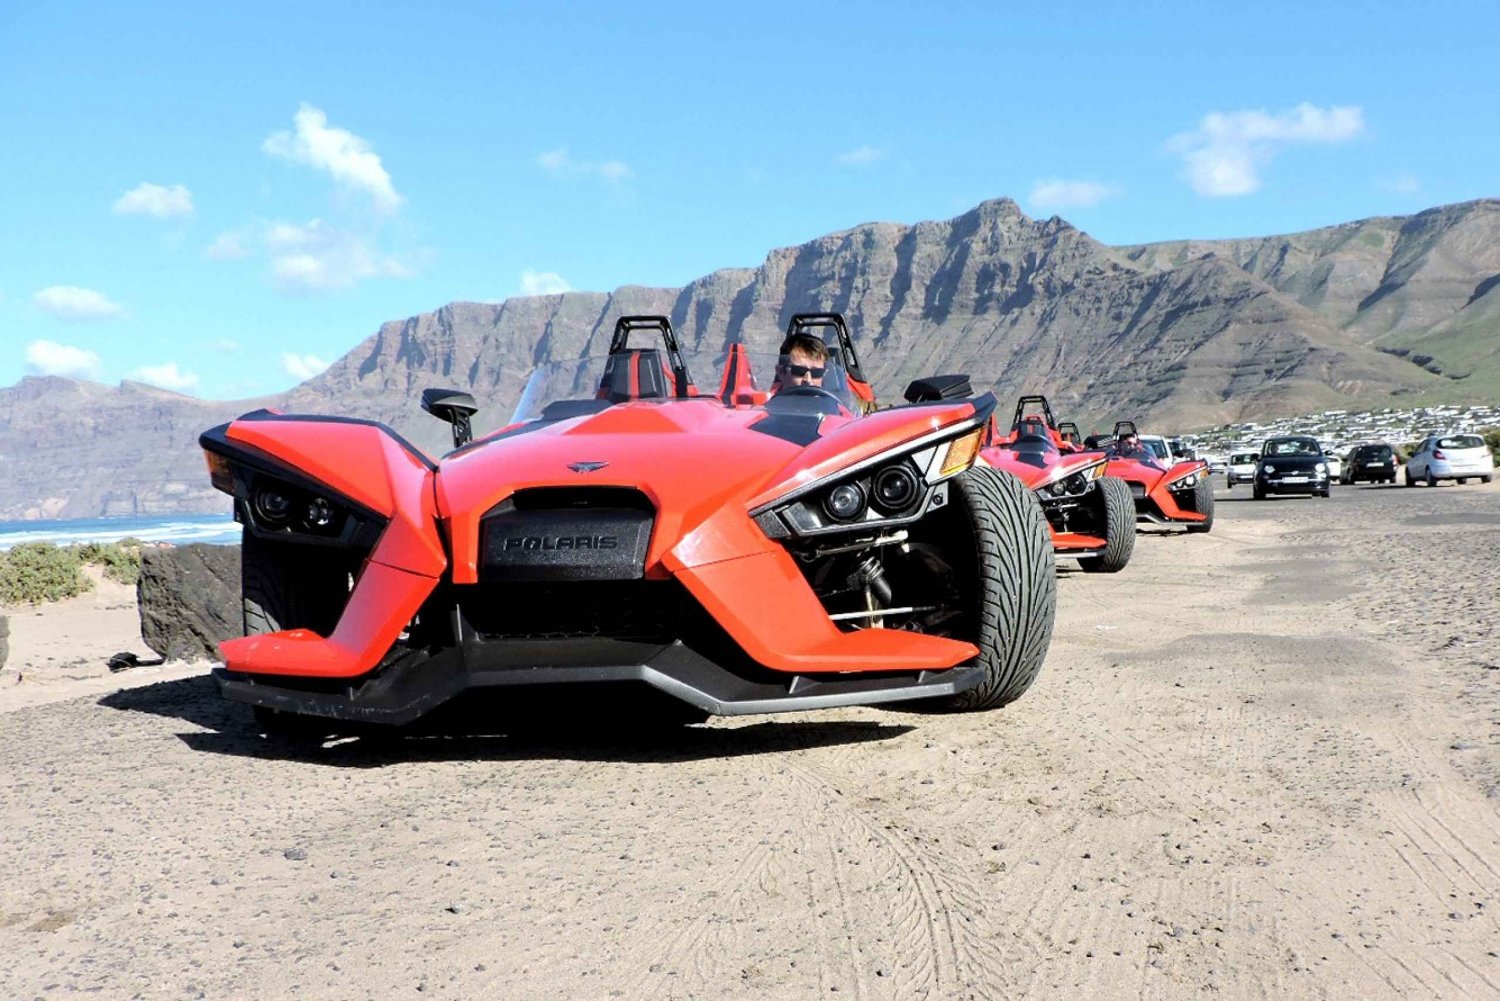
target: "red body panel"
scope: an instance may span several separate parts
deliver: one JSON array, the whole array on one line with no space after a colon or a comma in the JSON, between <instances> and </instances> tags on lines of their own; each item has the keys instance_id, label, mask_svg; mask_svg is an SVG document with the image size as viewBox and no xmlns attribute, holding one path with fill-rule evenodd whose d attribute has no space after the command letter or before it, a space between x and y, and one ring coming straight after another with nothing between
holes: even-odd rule
<instances>
[{"instance_id":1,"label":"red body panel","mask_svg":"<svg viewBox=\"0 0 1500 1001\"><path fill-rule=\"evenodd\" d=\"M981 459L990 465L1016 475L1028 488L1033 490L1096 464L1103 455L1097 451L1076 451L1070 447L1054 456L1044 465L1023 461L1015 451L998 444L981 450ZM1107 540L1095 536L1069 532L1059 532L1049 524L1054 551L1061 553L1100 549L1107 545ZM1007 444L1015 440L1015 434L1001 440Z\"/></svg>"},{"instance_id":2,"label":"red body panel","mask_svg":"<svg viewBox=\"0 0 1500 1001\"><path fill-rule=\"evenodd\" d=\"M839 631L783 546L769 539L748 513L807 483L973 415L973 403L891 410L863 418L824 416L821 437L806 447L750 428L771 415L760 409L725 407L714 397L689 400L622 403L596 414L526 429L516 426L443 460L435 473L377 426L313 420L236 420L226 432L229 439L258 449L391 519L370 556L335 631L325 639L303 629L251 636L221 645L228 669L249 674L354 677L373 670L447 570L454 585L477 584L481 518L518 490L547 487L621 487L642 490L657 512L643 572L652 579L676 577L751 657L771 670L800 673L941 669L961 664L979 654L969 643L898 630ZM584 473L571 470L570 462L605 464Z\"/></svg>"},{"instance_id":3,"label":"red body panel","mask_svg":"<svg viewBox=\"0 0 1500 1001\"><path fill-rule=\"evenodd\" d=\"M1209 466L1205 460L1186 460L1175 464L1165 471L1132 459L1113 458L1106 468L1106 475L1115 476L1140 485L1144 489L1146 498L1155 505L1163 518L1182 523L1207 521L1207 515L1185 509L1178 505L1171 494L1170 485L1193 472L1206 474Z\"/></svg>"}]
</instances>

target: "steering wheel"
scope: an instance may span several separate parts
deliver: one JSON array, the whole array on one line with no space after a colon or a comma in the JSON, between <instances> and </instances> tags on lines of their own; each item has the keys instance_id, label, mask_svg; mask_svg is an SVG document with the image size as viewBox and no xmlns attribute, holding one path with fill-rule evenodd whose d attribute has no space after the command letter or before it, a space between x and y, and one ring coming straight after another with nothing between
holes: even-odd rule
<instances>
[{"instance_id":1,"label":"steering wheel","mask_svg":"<svg viewBox=\"0 0 1500 1001\"><path fill-rule=\"evenodd\" d=\"M842 408L844 404L837 395L824 388L810 385L795 385L783 387L776 394L785 397L796 397L819 398L830 400Z\"/></svg>"}]
</instances>

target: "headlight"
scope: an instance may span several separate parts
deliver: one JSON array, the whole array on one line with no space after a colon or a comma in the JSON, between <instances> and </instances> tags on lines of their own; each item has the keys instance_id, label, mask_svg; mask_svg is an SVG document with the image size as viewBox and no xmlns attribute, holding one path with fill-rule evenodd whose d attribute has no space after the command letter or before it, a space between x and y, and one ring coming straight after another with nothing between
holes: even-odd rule
<instances>
[{"instance_id":1,"label":"headlight","mask_svg":"<svg viewBox=\"0 0 1500 1001\"><path fill-rule=\"evenodd\" d=\"M866 502L864 490L857 484L847 483L834 487L824 498L823 507L830 516L839 521L850 521L865 511Z\"/></svg>"},{"instance_id":2,"label":"headlight","mask_svg":"<svg viewBox=\"0 0 1500 1001\"><path fill-rule=\"evenodd\" d=\"M1318 462L1316 465L1316 470L1320 473L1326 473L1328 468L1325 462Z\"/></svg>"},{"instance_id":3,"label":"headlight","mask_svg":"<svg viewBox=\"0 0 1500 1001\"><path fill-rule=\"evenodd\" d=\"M1273 473L1276 471L1276 467L1272 464L1266 464L1263 468L1266 473Z\"/></svg>"},{"instance_id":4,"label":"headlight","mask_svg":"<svg viewBox=\"0 0 1500 1001\"><path fill-rule=\"evenodd\" d=\"M276 486L259 487L255 492L253 498L254 511L258 519L264 522L266 526L275 528L286 525L292 509L292 503L289 497Z\"/></svg>"},{"instance_id":5,"label":"headlight","mask_svg":"<svg viewBox=\"0 0 1500 1001\"><path fill-rule=\"evenodd\" d=\"M904 510L914 502L920 493L920 486L915 476L905 464L898 464L882 468L875 476L873 482L873 491L875 503L886 511L896 512Z\"/></svg>"},{"instance_id":6,"label":"headlight","mask_svg":"<svg viewBox=\"0 0 1500 1001\"><path fill-rule=\"evenodd\" d=\"M1079 493L1084 491L1090 481L1083 473L1075 473L1067 478L1064 482L1067 492L1072 493Z\"/></svg>"}]
</instances>

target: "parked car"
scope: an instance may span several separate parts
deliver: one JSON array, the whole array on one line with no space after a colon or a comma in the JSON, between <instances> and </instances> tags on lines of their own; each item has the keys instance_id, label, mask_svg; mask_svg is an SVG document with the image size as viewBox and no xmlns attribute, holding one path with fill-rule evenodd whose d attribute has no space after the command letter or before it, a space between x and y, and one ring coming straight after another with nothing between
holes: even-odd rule
<instances>
[{"instance_id":1,"label":"parked car","mask_svg":"<svg viewBox=\"0 0 1500 1001\"><path fill-rule=\"evenodd\" d=\"M1162 435L1139 434L1140 443L1151 450L1163 467L1169 467L1180 460L1175 457L1169 440Z\"/></svg>"},{"instance_id":2,"label":"parked car","mask_svg":"<svg viewBox=\"0 0 1500 1001\"><path fill-rule=\"evenodd\" d=\"M1480 435L1469 433L1454 433L1430 436L1422 441L1407 463L1405 475L1405 485L1413 487L1419 478L1429 486L1435 486L1439 480L1452 479L1461 484L1474 477L1487 484L1493 480L1494 462Z\"/></svg>"},{"instance_id":3,"label":"parked car","mask_svg":"<svg viewBox=\"0 0 1500 1001\"><path fill-rule=\"evenodd\" d=\"M1339 480L1342 472L1343 461L1340 456L1330 449L1324 448L1324 457L1327 464L1330 482Z\"/></svg>"},{"instance_id":4,"label":"parked car","mask_svg":"<svg viewBox=\"0 0 1500 1001\"><path fill-rule=\"evenodd\" d=\"M1325 498L1330 497L1330 482L1326 459L1317 440L1309 436L1292 435L1270 438L1264 443L1256 470L1253 489L1255 499L1260 500L1271 494L1302 493Z\"/></svg>"},{"instance_id":5,"label":"parked car","mask_svg":"<svg viewBox=\"0 0 1500 1001\"><path fill-rule=\"evenodd\" d=\"M1351 485L1363 481L1395 484L1397 465L1394 450L1388 444L1367 444L1355 447L1350 453L1347 462L1343 465L1340 482Z\"/></svg>"},{"instance_id":6,"label":"parked car","mask_svg":"<svg viewBox=\"0 0 1500 1001\"><path fill-rule=\"evenodd\" d=\"M1255 479L1256 466L1258 459L1258 453L1252 452L1240 452L1230 455L1227 473L1227 486L1231 488L1238 483L1253 483Z\"/></svg>"},{"instance_id":7,"label":"parked car","mask_svg":"<svg viewBox=\"0 0 1500 1001\"><path fill-rule=\"evenodd\" d=\"M1209 464L1209 470L1211 474L1222 474L1228 471L1229 465L1227 458L1221 455L1212 454L1204 457Z\"/></svg>"}]
</instances>

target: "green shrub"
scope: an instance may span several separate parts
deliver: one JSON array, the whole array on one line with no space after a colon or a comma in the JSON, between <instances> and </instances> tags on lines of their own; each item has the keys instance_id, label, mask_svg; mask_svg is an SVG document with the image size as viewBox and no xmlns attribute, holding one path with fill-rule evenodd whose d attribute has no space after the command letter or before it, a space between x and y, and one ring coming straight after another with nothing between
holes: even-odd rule
<instances>
[{"instance_id":1,"label":"green shrub","mask_svg":"<svg viewBox=\"0 0 1500 1001\"><path fill-rule=\"evenodd\" d=\"M116 543L85 543L72 547L76 552L81 563L100 566L106 578L128 585L134 585L139 581L141 560L141 543L138 539L128 538Z\"/></svg>"},{"instance_id":2,"label":"green shrub","mask_svg":"<svg viewBox=\"0 0 1500 1001\"><path fill-rule=\"evenodd\" d=\"M77 596L93 589L93 581L82 572L82 561L73 548L61 548L51 543L38 542L18 544L6 552L0 552L0 605L33 604Z\"/></svg>"}]
</instances>

